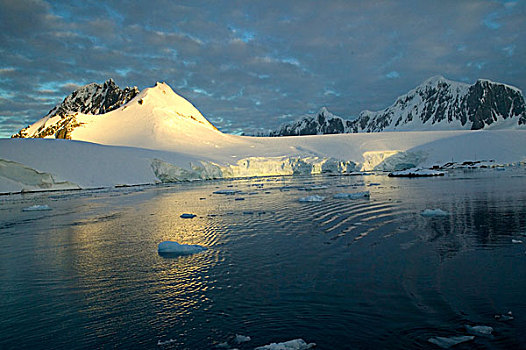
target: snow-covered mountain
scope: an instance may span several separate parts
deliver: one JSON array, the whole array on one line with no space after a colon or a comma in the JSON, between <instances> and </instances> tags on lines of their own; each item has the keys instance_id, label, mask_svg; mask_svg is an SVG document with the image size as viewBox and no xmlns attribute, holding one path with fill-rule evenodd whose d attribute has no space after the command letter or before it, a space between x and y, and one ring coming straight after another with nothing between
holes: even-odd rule
<instances>
[{"instance_id":1,"label":"snow-covered mountain","mask_svg":"<svg viewBox=\"0 0 526 350\"><path fill-rule=\"evenodd\" d=\"M166 83L158 83L153 87L147 88L140 92L135 88L120 89L110 80L102 85L94 84L87 85L74 92L43 118L12 136L16 138L56 138L86 141L102 144L173 150L190 148L197 152L206 150L212 147L221 147L232 142L232 136L219 132L190 102L178 95Z\"/></svg>"},{"instance_id":2,"label":"snow-covered mountain","mask_svg":"<svg viewBox=\"0 0 526 350\"><path fill-rule=\"evenodd\" d=\"M75 119L75 114L98 115L112 111L127 103L139 93L138 87L127 87L123 89L119 88L111 78L102 84L92 83L84 86L76 90L64 99L63 102L56 106L45 116L34 124L22 129L16 134L11 137L16 138L38 138L51 137L68 139L72 130L80 125Z\"/></svg>"},{"instance_id":3,"label":"snow-covered mountain","mask_svg":"<svg viewBox=\"0 0 526 350\"><path fill-rule=\"evenodd\" d=\"M271 132L269 136L280 136L345 133L393 131L459 130L472 130L502 128L526 128L526 108L524 98L520 90L512 86L480 79L473 85L451 81L440 76L436 76L429 79L419 86L397 99L393 105L381 111L362 111L356 120L346 120L333 115L323 108L314 116L310 116L299 121L281 126L278 130Z\"/></svg>"}]
</instances>

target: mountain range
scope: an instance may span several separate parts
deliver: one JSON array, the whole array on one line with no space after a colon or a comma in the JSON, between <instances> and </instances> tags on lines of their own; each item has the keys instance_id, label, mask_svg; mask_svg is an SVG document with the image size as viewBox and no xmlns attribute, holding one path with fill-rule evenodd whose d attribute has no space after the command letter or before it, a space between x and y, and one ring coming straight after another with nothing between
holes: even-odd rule
<instances>
[{"instance_id":1,"label":"mountain range","mask_svg":"<svg viewBox=\"0 0 526 350\"><path fill-rule=\"evenodd\" d=\"M308 116L298 121L284 125L264 136L286 136L395 131L468 130L515 128L526 128L526 108L524 98L520 90L508 85L480 79L473 85L451 81L436 75L406 94L399 97L389 108L375 112L364 110L355 120L347 120L332 114L324 106L315 116ZM163 83L158 83L159 89L168 99L157 98L141 109L143 98L138 96L152 94L152 87L141 92L135 87L119 88L111 78L102 84L91 83L76 90L40 120L16 133L12 138L51 138L72 139L72 133L85 136L97 125L97 129L123 134L121 129L126 126L131 134L137 134L136 128L158 128L162 125L172 129L176 126L186 133L190 132L189 125L177 124L166 116L174 116L197 122L209 130L217 130L192 104L173 92L169 86ZM130 103L133 107L134 113L121 113ZM152 119L153 114L158 115L161 111L166 115ZM151 120L150 124L143 124L147 120ZM110 128L110 124L115 126L115 129Z\"/></svg>"},{"instance_id":2,"label":"mountain range","mask_svg":"<svg viewBox=\"0 0 526 350\"><path fill-rule=\"evenodd\" d=\"M288 136L345 133L396 131L465 130L473 130L503 128L521 128L526 127L526 110L524 98L520 90L512 86L481 79L472 85L448 80L441 76L437 76L429 79L408 93L397 98L394 104L378 112L364 111L354 120L347 120L332 114L324 106L315 116L307 116L296 122L284 124L279 128L270 132L268 136Z\"/></svg>"}]
</instances>

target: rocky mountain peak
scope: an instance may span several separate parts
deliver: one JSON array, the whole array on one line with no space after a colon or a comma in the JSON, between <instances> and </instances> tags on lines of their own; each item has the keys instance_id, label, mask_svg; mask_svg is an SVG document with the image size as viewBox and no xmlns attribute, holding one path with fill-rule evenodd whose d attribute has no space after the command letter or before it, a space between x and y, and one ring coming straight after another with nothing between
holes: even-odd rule
<instances>
[{"instance_id":1,"label":"rocky mountain peak","mask_svg":"<svg viewBox=\"0 0 526 350\"><path fill-rule=\"evenodd\" d=\"M121 90L112 79L109 79L102 84L92 83L83 86L74 91L64 99L62 103L53 108L42 120L41 126L35 130L31 130L31 125L21 130L16 134L11 137L15 138L34 137L40 138L53 135L58 138L67 138L68 133L64 131L72 127L76 126L76 122L72 116L76 113L81 113L91 115L98 115L106 113L116 109L127 103L140 93L137 87L127 87ZM51 126L46 126L46 121L55 117L60 117L60 120Z\"/></svg>"}]
</instances>

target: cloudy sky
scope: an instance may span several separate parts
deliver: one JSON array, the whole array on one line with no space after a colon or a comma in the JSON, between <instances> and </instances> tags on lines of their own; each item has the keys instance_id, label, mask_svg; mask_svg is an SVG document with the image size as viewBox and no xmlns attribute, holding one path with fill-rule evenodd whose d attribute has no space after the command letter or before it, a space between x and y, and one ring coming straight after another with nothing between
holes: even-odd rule
<instances>
[{"instance_id":1,"label":"cloudy sky","mask_svg":"<svg viewBox=\"0 0 526 350\"><path fill-rule=\"evenodd\" d=\"M526 88L526 1L447 0L435 1L272 1L85 1L0 0L0 137L6 137L43 116L76 87L92 82L102 82L111 77L120 86L137 86L141 89L154 85L156 81L165 81L178 93L190 100L205 116L223 131L235 133L270 129L326 106L335 114L351 119L364 109L376 110L386 108L397 97L434 75L442 75L449 79L472 83L481 77Z\"/></svg>"}]
</instances>

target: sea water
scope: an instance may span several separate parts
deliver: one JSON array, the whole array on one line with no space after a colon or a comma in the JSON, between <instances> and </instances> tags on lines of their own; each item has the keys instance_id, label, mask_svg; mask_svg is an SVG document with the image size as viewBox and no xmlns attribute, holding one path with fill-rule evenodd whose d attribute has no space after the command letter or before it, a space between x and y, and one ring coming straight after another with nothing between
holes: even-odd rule
<instances>
[{"instance_id":1,"label":"sea water","mask_svg":"<svg viewBox=\"0 0 526 350\"><path fill-rule=\"evenodd\" d=\"M321 349L399 349L438 348L427 340L434 337L454 337L467 335L466 326L487 325L494 329L492 337L479 336L454 348L463 349L526 349L526 244L512 242L526 239L526 170L520 167L497 172L492 169L469 171L458 170L440 178L390 178L383 174L356 176L275 177L224 181L210 181L159 186L8 196L0 197L0 349L81 349L104 348L213 349L222 346L250 349L267 344L301 338ZM209 249L190 256L166 257L158 254L157 245L166 240L205 246ZM337 194L367 192L371 196L353 199ZM444 211L446 216L421 216L425 209ZM512 311L514 320L502 322L493 317ZM314 195L324 197L322 201L302 202L298 199ZM50 211L23 211L33 205L48 206ZM250 341L235 343L238 335L250 337ZM193 219L180 218L183 213L196 214Z\"/></svg>"}]
</instances>

